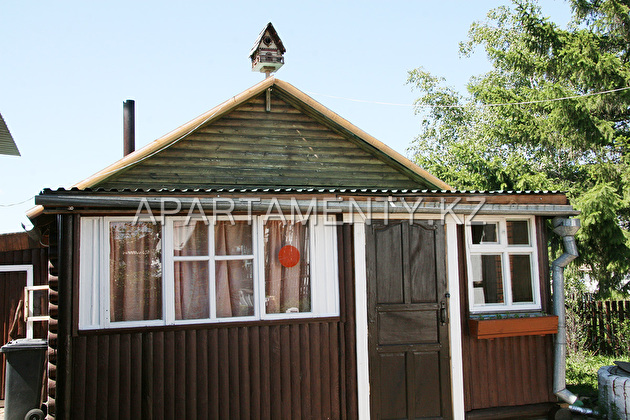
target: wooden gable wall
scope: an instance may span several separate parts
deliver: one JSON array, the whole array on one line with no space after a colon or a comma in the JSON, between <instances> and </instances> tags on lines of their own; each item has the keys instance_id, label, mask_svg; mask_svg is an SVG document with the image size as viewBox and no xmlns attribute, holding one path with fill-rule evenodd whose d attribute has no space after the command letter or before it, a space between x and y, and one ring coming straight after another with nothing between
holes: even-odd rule
<instances>
[{"instance_id":1,"label":"wooden gable wall","mask_svg":"<svg viewBox=\"0 0 630 420\"><path fill-rule=\"evenodd\" d=\"M96 186L107 188L206 188L215 186L228 187L236 186L251 187L338 187L361 188L430 188L416 178L412 178L379 158L364 144L339 133L289 104L276 93L271 93L271 110L267 113L265 92L240 106L220 119L199 128L185 138L128 169L101 182Z\"/></svg>"}]
</instances>

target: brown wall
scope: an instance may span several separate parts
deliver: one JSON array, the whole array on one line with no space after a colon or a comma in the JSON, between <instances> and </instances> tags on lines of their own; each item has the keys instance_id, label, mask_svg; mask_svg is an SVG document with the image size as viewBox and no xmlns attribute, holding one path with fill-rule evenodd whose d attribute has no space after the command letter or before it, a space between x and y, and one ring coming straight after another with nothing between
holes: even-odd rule
<instances>
[{"instance_id":1,"label":"brown wall","mask_svg":"<svg viewBox=\"0 0 630 420\"><path fill-rule=\"evenodd\" d=\"M147 328L124 331L75 332L71 338L71 371L66 373L56 366L51 392L58 399L70 392L62 411L58 401L49 400L49 406L55 408L58 418L127 418L227 418L231 419L266 418L330 418L334 419L357 418L357 408L352 227L345 225L339 228L340 300L341 314L339 318L316 320L294 320L286 323L268 322L235 325L215 324L188 326L181 328Z\"/></svg>"},{"instance_id":2,"label":"brown wall","mask_svg":"<svg viewBox=\"0 0 630 420\"><path fill-rule=\"evenodd\" d=\"M465 411L469 411L494 407L504 407L536 404L557 401L552 391L553 357L553 335L537 336L527 336L487 339L477 339L470 336L468 329L468 317L467 272L466 268L464 230L462 225L458 231L460 271L461 306L462 342L465 401ZM541 285L541 297L544 311L550 310L549 293L549 274L545 225L544 219L536 218L536 224L539 254L539 266Z\"/></svg>"},{"instance_id":3,"label":"brown wall","mask_svg":"<svg viewBox=\"0 0 630 420\"><path fill-rule=\"evenodd\" d=\"M47 284L47 249L30 242L27 233L17 233L19 234L0 235L0 265L33 265L34 285L40 285ZM26 277L21 273L12 273L6 272L0 274L0 346L5 344L9 338L8 334L14 319L18 304L23 298L23 289L26 285ZM46 338L46 332L47 326L42 322L36 322L34 326L34 338ZM5 361L2 353L0 368L0 399L4 399ZM16 333L12 338L20 338L25 337L26 329L26 324L21 316L18 322Z\"/></svg>"}]
</instances>

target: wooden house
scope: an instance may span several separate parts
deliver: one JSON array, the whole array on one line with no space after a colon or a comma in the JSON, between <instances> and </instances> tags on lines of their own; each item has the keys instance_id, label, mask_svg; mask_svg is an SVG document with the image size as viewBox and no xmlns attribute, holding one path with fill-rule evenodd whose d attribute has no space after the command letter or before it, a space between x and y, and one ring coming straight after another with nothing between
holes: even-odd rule
<instances>
[{"instance_id":1,"label":"wooden house","mask_svg":"<svg viewBox=\"0 0 630 420\"><path fill-rule=\"evenodd\" d=\"M286 82L270 77L68 189L43 190L29 215L36 225L51 228L51 259L55 271L50 294L56 306L50 324L52 333L48 408L50 416L60 418L150 418L273 419L514 418L541 415L556 406L552 380L556 318L552 317L547 238L549 220L577 215L563 194L554 192L458 192Z\"/></svg>"}]
</instances>

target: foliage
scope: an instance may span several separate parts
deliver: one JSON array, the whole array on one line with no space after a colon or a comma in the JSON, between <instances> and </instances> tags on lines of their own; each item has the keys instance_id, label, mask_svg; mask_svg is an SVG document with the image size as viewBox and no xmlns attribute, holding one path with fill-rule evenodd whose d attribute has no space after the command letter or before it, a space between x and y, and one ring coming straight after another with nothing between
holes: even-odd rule
<instances>
[{"instance_id":1,"label":"foliage","mask_svg":"<svg viewBox=\"0 0 630 420\"><path fill-rule=\"evenodd\" d=\"M630 86L630 9L627 0L571 0L574 21L565 30L543 16L534 0L514 0L512 7L500 7L489 12L487 21L472 23L468 40L459 46L464 57L472 54L476 47L483 47L494 70L470 79L467 98L445 85L445 80L419 68L409 72L408 82L421 93L415 105L422 116L421 132L410 149L417 163L458 189L502 190L562 190L567 192L576 208L582 211L582 229L577 236L580 254L577 264L599 283L601 295L626 287L623 280L630 268L629 226L630 180L630 89L600 95L601 92Z\"/></svg>"},{"instance_id":2,"label":"foliage","mask_svg":"<svg viewBox=\"0 0 630 420\"><path fill-rule=\"evenodd\" d=\"M602 366L611 366L615 360L620 360L618 356L596 355L584 351L570 353L567 358L567 367L566 374L567 388L574 393L581 396L597 397L598 382L597 373ZM630 361L627 357L621 359L625 361Z\"/></svg>"}]
</instances>

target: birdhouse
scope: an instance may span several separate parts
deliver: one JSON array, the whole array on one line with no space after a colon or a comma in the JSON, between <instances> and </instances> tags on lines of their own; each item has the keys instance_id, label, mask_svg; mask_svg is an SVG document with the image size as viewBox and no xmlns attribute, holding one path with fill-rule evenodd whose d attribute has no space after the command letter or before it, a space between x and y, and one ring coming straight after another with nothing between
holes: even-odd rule
<instances>
[{"instance_id":1,"label":"birdhouse","mask_svg":"<svg viewBox=\"0 0 630 420\"><path fill-rule=\"evenodd\" d=\"M282 42L272 24L268 23L266 27L262 30L250 52L250 56L252 63L252 71L257 71L264 73L268 76L284 65L284 59L283 55L286 50Z\"/></svg>"}]
</instances>

